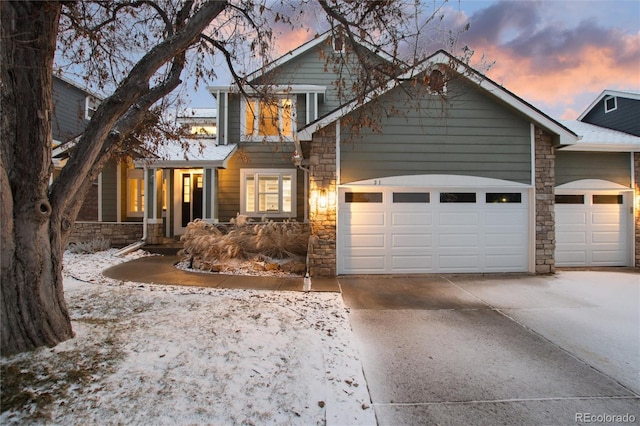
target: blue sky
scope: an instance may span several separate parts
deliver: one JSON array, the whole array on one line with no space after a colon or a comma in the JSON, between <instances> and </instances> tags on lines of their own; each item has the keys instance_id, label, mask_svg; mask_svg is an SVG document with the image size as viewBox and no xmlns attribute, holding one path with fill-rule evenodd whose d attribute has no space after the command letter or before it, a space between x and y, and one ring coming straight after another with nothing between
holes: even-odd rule
<instances>
[{"instance_id":1,"label":"blue sky","mask_svg":"<svg viewBox=\"0 0 640 426\"><path fill-rule=\"evenodd\" d=\"M470 21L470 29L458 42L459 46L466 44L475 51L472 64L489 77L556 119L574 119L605 89L631 90L640 91L640 0L571 0L559 1L527 0L505 0L499 1L451 0L441 9L444 14L443 25L456 29ZM282 46L283 53L292 48L291 43L300 44L313 36L314 31L300 31L286 36L288 43ZM191 107L210 107L213 100L203 87L191 96ZM494 66L486 70L478 61L483 57ZM211 84L229 84L229 79L224 77ZM428 7L434 4L431 0L423 0ZM318 32L323 25L315 23ZM317 18L309 16L310 23Z\"/></svg>"}]
</instances>

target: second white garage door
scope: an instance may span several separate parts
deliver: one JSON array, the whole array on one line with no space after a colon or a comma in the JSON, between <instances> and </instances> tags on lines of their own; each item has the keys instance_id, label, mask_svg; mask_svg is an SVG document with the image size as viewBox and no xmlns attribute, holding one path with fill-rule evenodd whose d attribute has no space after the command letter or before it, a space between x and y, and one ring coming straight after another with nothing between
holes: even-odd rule
<instances>
[{"instance_id":1,"label":"second white garage door","mask_svg":"<svg viewBox=\"0 0 640 426\"><path fill-rule=\"evenodd\" d=\"M339 192L338 246L338 274L374 274L508 272L525 272L529 270L529 192L526 188L516 190L467 188L451 190L429 188L385 187L354 187L342 187Z\"/></svg>"},{"instance_id":2,"label":"second white garage door","mask_svg":"<svg viewBox=\"0 0 640 426\"><path fill-rule=\"evenodd\" d=\"M578 191L565 190L557 191L555 208L556 216L556 265L577 267L592 266L626 266L631 265L631 238L632 232L630 227L632 218L631 209L632 193L627 191Z\"/></svg>"}]
</instances>

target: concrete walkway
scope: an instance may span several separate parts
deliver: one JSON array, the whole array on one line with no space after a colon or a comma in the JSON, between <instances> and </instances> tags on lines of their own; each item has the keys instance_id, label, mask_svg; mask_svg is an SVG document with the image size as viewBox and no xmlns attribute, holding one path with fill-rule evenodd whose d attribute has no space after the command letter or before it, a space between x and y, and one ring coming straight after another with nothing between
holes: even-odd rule
<instances>
[{"instance_id":1,"label":"concrete walkway","mask_svg":"<svg viewBox=\"0 0 640 426\"><path fill-rule=\"evenodd\" d=\"M239 289L276 290L285 291L303 291L303 277L269 277L247 276L188 272L176 268L175 264L181 260L178 256L148 256L114 266L102 271L105 276L116 280L156 284L172 285L195 286L216 288ZM337 279L328 279L312 278L311 291L326 292L340 292Z\"/></svg>"},{"instance_id":2,"label":"concrete walkway","mask_svg":"<svg viewBox=\"0 0 640 426\"><path fill-rule=\"evenodd\" d=\"M567 271L549 277L515 276L431 276L395 278L363 277L339 278L345 302L351 309L350 318L359 349L376 416L380 425L498 425L567 425L592 423L599 419L600 423L640 422L640 275L634 273Z\"/></svg>"}]
</instances>

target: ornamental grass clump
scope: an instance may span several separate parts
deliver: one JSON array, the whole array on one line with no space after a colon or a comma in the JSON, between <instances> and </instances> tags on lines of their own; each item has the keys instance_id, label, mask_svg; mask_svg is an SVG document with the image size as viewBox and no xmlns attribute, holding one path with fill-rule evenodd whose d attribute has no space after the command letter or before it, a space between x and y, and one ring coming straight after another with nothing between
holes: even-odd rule
<instances>
[{"instance_id":1,"label":"ornamental grass clump","mask_svg":"<svg viewBox=\"0 0 640 426\"><path fill-rule=\"evenodd\" d=\"M185 234L181 237L184 247L179 254L194 268L208 270L225 270L224 263L232 263L239 260L252 260L256 262L279 263L293 259L298 262L302 262L307 252L308 239L310 234L308 225L294 221L278 222L268 221L260 223L252 223L248 217L239 215L230 225L212 224L202 220L196 220L188 224Z\"/></svg>"}]
</instances>

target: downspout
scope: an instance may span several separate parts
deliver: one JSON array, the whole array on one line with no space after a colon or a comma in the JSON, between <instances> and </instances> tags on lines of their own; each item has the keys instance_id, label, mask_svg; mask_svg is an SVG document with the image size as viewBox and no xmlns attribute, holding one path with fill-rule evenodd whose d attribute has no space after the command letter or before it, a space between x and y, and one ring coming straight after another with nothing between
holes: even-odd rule
<instances>
[{"instance_id":1,"label":"downspout","mask_svg":"<svg viewBox=\"0 0 640 426\"><path fill-rule=\"evenodd\" d=\"M304 196L305 200L304 215L305 221L308 221L308 199L309 175L310 169L301 165L304 159L301 146L299 140L294 136L295 151L292 157L292 161L297 168L304 171L305 180L304 187ZM311 280L309 272L310 268L309 256L311 249L312 238L310 237L308 241L306 260L306 270L303 282L303 291L307 292L311 290Z\"/></svg>"}]
</instances>

